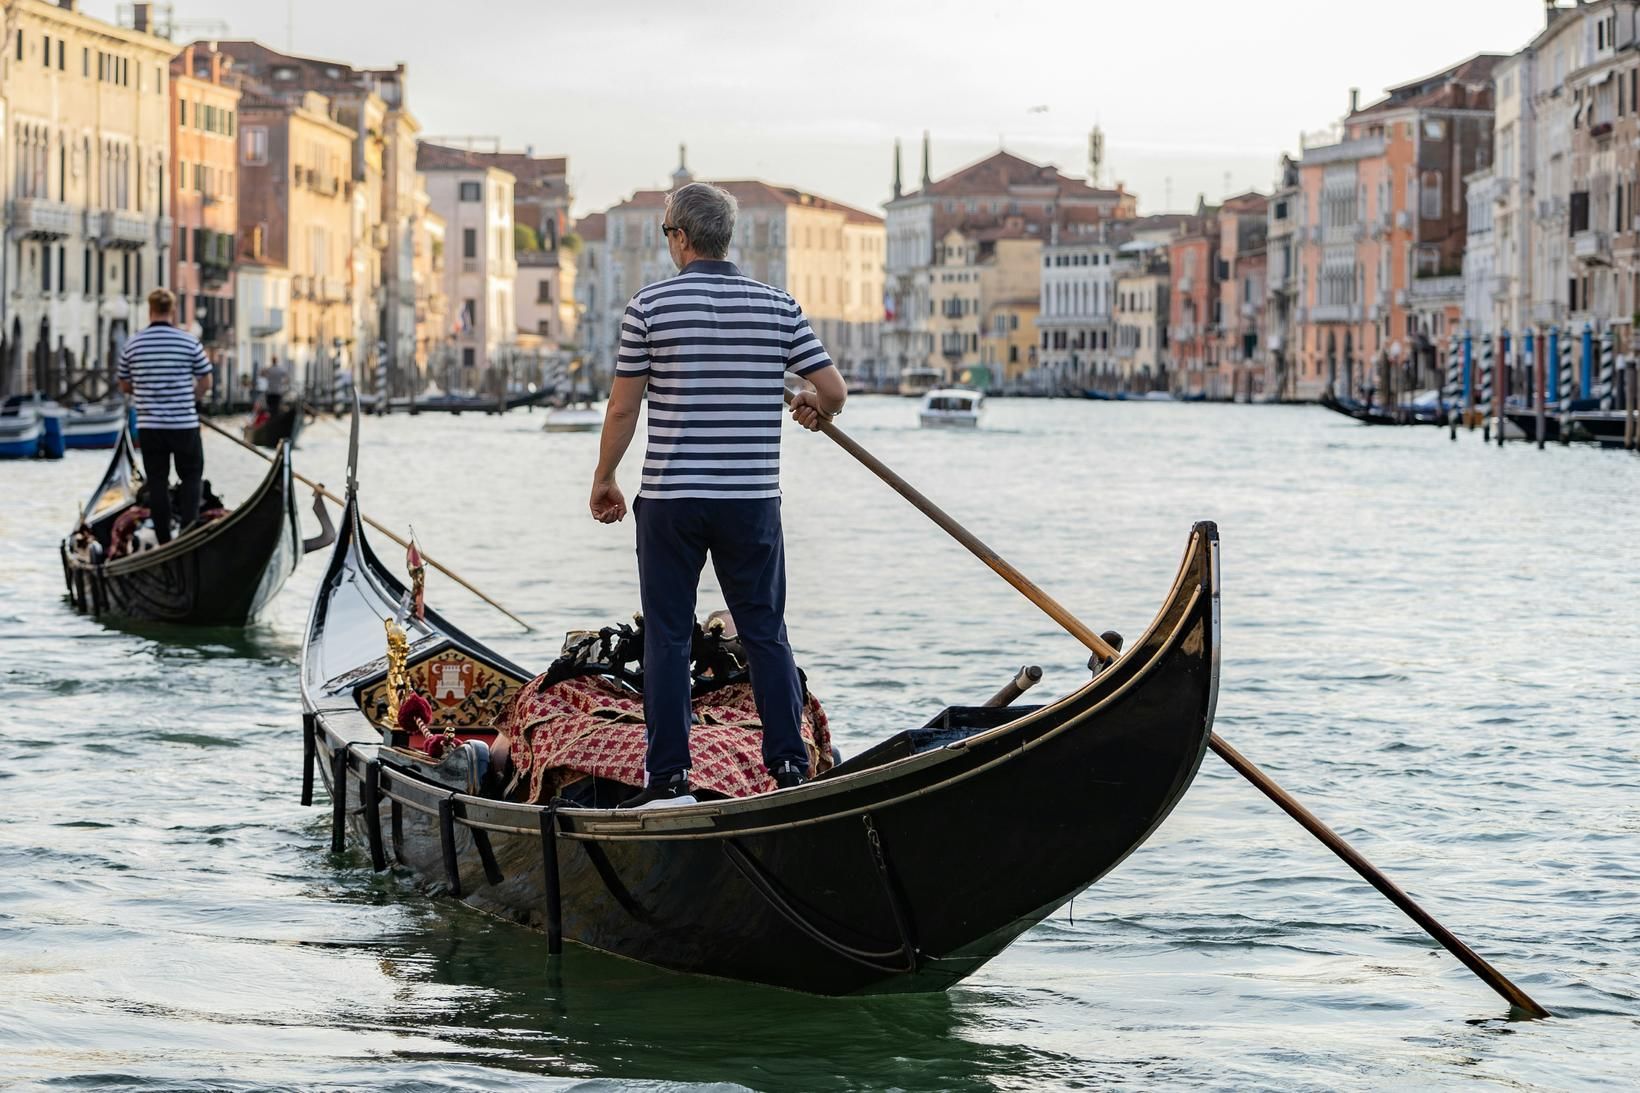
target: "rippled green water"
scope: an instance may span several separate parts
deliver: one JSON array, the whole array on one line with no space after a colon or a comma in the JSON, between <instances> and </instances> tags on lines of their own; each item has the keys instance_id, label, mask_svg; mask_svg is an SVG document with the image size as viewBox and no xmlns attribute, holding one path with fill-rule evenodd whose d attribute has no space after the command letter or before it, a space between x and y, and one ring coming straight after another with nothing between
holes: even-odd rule
<instances>
[{"instance_id":1,"label":"rippled green water","mask_svg":"<svg viewBox=\"0 0 1640 1093\"><path fill-rule=\"evenodd\" d=\"M1640 1028L1640 632L1636 625L1640 460L1602 451L1487 447L1430 430L1370 430L1313 409L998 401L978 435L921 433L910 401L856 399L847 428L1090 622L1136 636L1162 599L1193 519L1219 520L1224 546L1224 663L1217 729L1351 839L1453 929L1561 1016L1545 1023L1510 1022L1497 998L1211 755L1182 805L1142 851L960 988L940 997L827 1000L681 977L573 950L550 968L542 939L328 855L326 810L300 808L296 658L317 558L302 566L264 621L244 633L118 629L76 617L62 601L56 542L103 467L103 453L73 453L60 464L0 463L0 1082L45 1089L460 1088L1005 1089L1175 1085L1320 1089L1448 1084L1551 1088L1631 1081ZM1043 664L1049 691L1081 680L1086 652L822 438L790 431L785 476L793 641L846 751L855 751L946 703L983 698L1025 661ZM367 420L361 476L365 509L394 527L414 523L425 547L538 626L528 635L436 575L429 597L471 631L527 664L546 665L564 630L624 617L637 604L631 525L597 527L583 508L596 437L539 433L539 416ZM298 468L339 487L346 437L328 422L305 433ZM262 474L254 458L211 437L208 475L231 501ZM952 839L986 817L952 816Z\"/></svg>"}]
</instances>

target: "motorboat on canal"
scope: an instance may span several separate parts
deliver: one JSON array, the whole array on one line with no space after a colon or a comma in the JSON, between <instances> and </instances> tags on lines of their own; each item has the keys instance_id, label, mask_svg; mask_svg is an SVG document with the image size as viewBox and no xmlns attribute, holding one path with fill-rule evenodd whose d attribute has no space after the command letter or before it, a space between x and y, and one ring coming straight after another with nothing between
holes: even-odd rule
<instances>
[{"instance_id":1,"label":"motorboat on canal","mask_svg":"<svg viewBox=\"0 0 1640 1093\"><path fill-rule=\"evenodd\" d=\"M918 415L922 428L962 428L971 429L978 426L983 409L984 397L981 392L962 388L941 388L930 391L924 398Z\"/></svg>"},{"instance_id":2,"label":"motorboat on canal","mask_svg":"<svg viewBox=\"0 0 1640 1093\"><path fill-rule=\"evenodd\" d=\"M588 404L581 406L566 406L550 408L545 414L542 429L546 432L560 433L567 432L596 432L601 430L604 417L603 411Z\"/></svg>"},{"instance_id":3,"label":"motorboat on canal","mask_svg":"<svg viewBox=\"0 0 1640 1093\"><path fill-rule=\"evenodd\" d=\"M941 991L964 979L1139 848L1176 806L1196 776L1212 730L1219 669L1218 531L1210 522L1195 525L1171 588L1146 633L1062 696L1040 705L1007 705L1014 695L944 709L833 765L799 787L656 809L589 807L585 794L559 786L548 799L498 789L474 769L475 743L502 747L499 724L513 728L521 690L551 684L458 629L388 570L365 537L360 511L355 420L343 517L328 567L314 594L301 660L305 804L312 801L316 773L330 789L333 851L356 840L378 872L396 865L431 891L547 934L550 953L566 942L671 969L828 995ZM450 746L437 757L411 746L383 697L420 695L420 681L430 681Z\"/></svg>"},{"instance_id":4,"label":"motorboat on canal","mask_svg":"<svg viewBox=\"0 0 1640 1093\"><path fill-rule=\"evenodd\" d=\"M295 567L303 549L293 489L289 446L281 441L266 477L244 502L236 508L185 528L165 545L151 545L140 528L142 476L129 430L122 429L108 468L87 501L79 521L61 543L60 552L69 598L79 612L138 620L197 625L236 626L250 621L276 594ZM330 538L321 536L312 546L328 545Z\"/></svg>"}]
</instances>

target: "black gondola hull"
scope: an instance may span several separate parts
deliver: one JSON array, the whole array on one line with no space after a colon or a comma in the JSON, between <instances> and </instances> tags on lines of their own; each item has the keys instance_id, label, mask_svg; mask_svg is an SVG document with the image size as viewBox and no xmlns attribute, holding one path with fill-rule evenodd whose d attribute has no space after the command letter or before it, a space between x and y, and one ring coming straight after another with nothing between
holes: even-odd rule
<instances>
[{"instance_id":1,"label":"black gondola hull","mask_svg":"<svg viewBox=\"0 0 1640 1093\"><path fill-rule=\"evenodd\" d=\"M978 969L1021 933L1113 869L1154 831L1189 788L1207 747L1216 696L1218 636L1217 535L1211 524L1198 525L1169 601L1144 637L1092 682L1063 699L952 743L851 770L850 763L802 788L757 798L637 813L533 806L472 796L405 754L385 747L348 692L317 679L327 625L368 636L371 624L330 619L333 590L359 595L359 569L374 566L351 510L329 573L318 591L304 662L304 704L311 716L319 770L334 793L335 756L346 747L345 815L360 843L387 838L386 853L424 882L481 909L550 932L552 876L557 876L564 939L666 968L831 995L942 990ZM382 608L390 612L400 586L386 574L370 574ZM383 796L364 803L368 775ZM430 611L431 631L447 632Z\"/></svg>"},{"instance_id":2,"label":"black gondola hull","mask_svg":"<svg viewBox=\"0 0 1640 1093\"><path fill-rule=\"evenodd\" d=\"M77 556L64 541L63 554L70 599L80 611L140 621L206 626L240 626L252 620L278 592L300 559L301 549L288 446L281 446L267 475L250 498L224 518L191 531L152 551L98 564ZM115 456L116 464L129 445L123 441Z\"/></svg>"}]
</instances>

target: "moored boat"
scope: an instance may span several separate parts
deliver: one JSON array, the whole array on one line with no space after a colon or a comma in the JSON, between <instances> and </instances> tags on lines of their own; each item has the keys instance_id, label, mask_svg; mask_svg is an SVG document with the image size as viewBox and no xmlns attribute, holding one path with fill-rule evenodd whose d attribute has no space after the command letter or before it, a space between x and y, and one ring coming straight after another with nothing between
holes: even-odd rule
<instances>
[{"instance_id":1,"label":"moored boat","mask_svg":"<svg viewBox=\"0 0 1640 1093\"><path fill-rule=\"evenodd\" d=\"M22 412L0 417L0 459L34 458L40 453L43 431L43 423L33 412Z\"/></svg>"},{"instance_id":2,"label":"moored boat","mask_svg":"<svg viewBox=\"0 0 1640 1093\"><path fill-rule=\"evenodd\" d=\"M63 419L64 446L69 449L90 450L114 448L126 424L128 411L122 403L75 407L69 410Z\"/></svg>"},{"instance_id":3,"label":"moored boat","mask_svg":"<svg viewBox=\"0 0 1640 1093\"><path fill-rule=\"evenodd\" d=\"M925 428L974 428L978 426L983 409L984 397L980 392L961 388L941 388L930 391L924 398L919 413L920 425Z\"/></svg>"},{"instance_id":4,"label":"moored boat","mask_svg":"<svg viewBox=\"0 0 1640 1093\"><path fill-rule=\"evenodd\" d=\"M928 392L946 381L944 372L934 368L912 368L903 370L900 374L897 387L898 393L903 397L922 397Z\"/></svg>"},{"instance_id":5,"label":"moored boat","mask_svg":"<svg viewBox=\"0 0 1640 1093\"><path fill-rule=\"evenodd\" d=\"M365 539L359 512L355 426L342 528L312 605L301 661L306 800L317 772L332 793L332 849L358 839L378 872L393 861L430 888L508 920L547 931L552 951L562 940L672 969L832 995L944 990L969 975L1136 850L1168 815L1192 782L1208 744L1217 692L1219 625L1218 533L1211 523L1196 524L1170 593L1147 631L1088 681L1043 706L951 706L793 789L648 811L582 807L561 798L536 803L483 789L458 746L438 760L404 746L382 699L395 680L440 679L439 702L459 701L452 739L496 743L497 721L533 674L465 634L433 610L411 611L412 594L382 563ZM404 626L397 654L386 624Z\"/></svg>"},{"instance_id":6,"label":"moored boat","mask_svg":"<svg viewBox=\"0 0 1640 1093\"><path fill-rule=\"evenodd\" d=\"M556 407L548 410L544 416L542 430L546 432L595 432L600 430L603 422L604 412L590 405L577 407L573 406Z\"/></svg>"},{"instance_id":7,"label":"moored boat","mask_svg":"<svg viewBox=\"0 0 1640 1093\"><path fill-rule=\"evenodd\" d=\"M60 549L69 598L80 612L139 620L198 625L239 626L253 619L285 582L302 553L288 445L280 444L266 478L238 508L183 530L166 544L143 549L138 541L129 552L116 557L116 533L134 532L142 477L129 431L121 430L110 465L90 497L75 529L63 540Z\"/></svg>"}]
</instances>

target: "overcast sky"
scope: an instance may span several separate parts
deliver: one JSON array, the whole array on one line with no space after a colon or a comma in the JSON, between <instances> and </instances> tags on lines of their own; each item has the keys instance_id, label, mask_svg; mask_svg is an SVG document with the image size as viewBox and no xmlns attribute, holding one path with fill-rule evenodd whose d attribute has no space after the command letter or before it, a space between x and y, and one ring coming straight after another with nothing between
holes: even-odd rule
<instances>
[{"instance_id":1,"label":"overcast sky","mask_svg":"<svg viewBox=\"0 0 1640 1093\"><path fill-rule=\"evenodd\" d=\"M364 66L409 65L409 103L427 135L496 136L506 148L568 155L577 215L605 208L637 188L664 186L682 141L699 177L754 177L794 185L878 212L890 193L893 140L904 140L907 188L917 184L921 131L931 131L935 177L1004 147L1085 175L1088 130L1096 123L1106 132L1106 183L1121 181L1139 195L1141 212L1157 212L1270 185L1280 153L1297 149L1300 134L1336 122L1354 85L1369 103L1387 86L1417 78L1481 51L1514 52L1542 25L1543 0L1380 0L1368 6L1324 0L1177 0L1170 4L1101 0L851 0L790 4L753 0L465 0L404 0L386 5L349 0L175 0L178 23L223 22L228 35ZM82 0L83 11L111 19L115 0ZM220 34L203 26L184 26L187 36Z\"/></svg>"}]
</instances>

